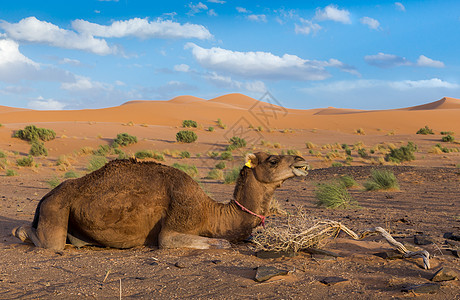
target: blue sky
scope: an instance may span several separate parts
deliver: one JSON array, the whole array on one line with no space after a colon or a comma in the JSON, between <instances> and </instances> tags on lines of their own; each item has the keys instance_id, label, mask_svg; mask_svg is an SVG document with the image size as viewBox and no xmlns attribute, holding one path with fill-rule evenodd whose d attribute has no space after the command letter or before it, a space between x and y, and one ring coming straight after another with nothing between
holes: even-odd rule
<instances>
[{"instance_id":1,"label":"blue sky","mask_svg":"<svg viewBox=\"0 0 460 300\"><path fill-rule=\"evenodd\" d=\"M399 108L434 101L446 96L460 98L460 1L249 1L227 0L177 1L105 0L57 1L17 0L4 2L0 11L0 105L38 109L79 109L115 106L131 100L167 100L180 95L192 95L208 99L232 92L243 93L258 99L267 91L287 107L304 109L330 106L348 108L373 109Z\"/></svg>"}]
</instances>

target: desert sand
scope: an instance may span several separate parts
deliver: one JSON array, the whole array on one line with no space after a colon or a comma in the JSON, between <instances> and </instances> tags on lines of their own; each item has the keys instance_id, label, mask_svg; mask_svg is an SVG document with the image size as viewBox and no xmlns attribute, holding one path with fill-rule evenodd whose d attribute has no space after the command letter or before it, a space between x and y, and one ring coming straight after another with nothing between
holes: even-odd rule
<instances>
[{"instance_id":1,"label":"desert sand","mask_svg":"<svg viewBox=\"0 0 460 300\"><path fill-rule=\"evenodd\" d=\"M460 132L460 99L446 98L413 107L374 111L335 108L331 107L306 110L288 109L273 99L262 102L241 94L228 94L209 100L184 95L167 101L131 101L116 107L67 111L40 111L0 106L0 149L5 157L0 157L0 299L25 298L62 299L119 297L120 289L123 297L171 299L176 298L204 298L227 299L251 298L338 299L377 299L414 297L413 293L400 292L405 285L429 283L433 273L443 266L459 271L460 262L449 249L458 249L458 244L445 245L444 232L460 233L460 211L458 197L460 190L460 144L456 142L443 143L441 131L450 131L455 138ZM313 166L308 178L287 181L275 196L284 210L294 214L299 207L310 211L313 218L338 220L358 232L377 225L387 229L400 241L414 245L414 235L424 234L435 244L421 246L433 255L431 270L423 270L420 259L386 260L374 254L391 248L382 238L373 236L361 241L353 241L342 235L325 246L326 250L334 251L342 256L335 259L312 256L304 252L293 258L258 259L249 243L235 244L232 250L162 250L146 247L125 250L69 247L60 253L35 248L12 237L11 231L14 227L31 221L38 201L52 188L50 182L63 181L67 172L73 171L81 177L88 172L87 166L92 157L91 150L111 143L119 132L137 136L139 143L121 148L129 157L140 150L154 150L164 154L164 165L176 163L193 165L198 168L198 179L216 201L229 201L234 187L219 180L204 178L221 159L211 157L211 152L222 153L233 135L245 138L247 147L232 152L234 159L226 162L226 170L242 165L244 152L267 151L271 153L295 153L304 157ZM365 192L360 186L349 191L361 208L333 210L315 207L315 192L317 183L329 181L343 174L351 175L362 185L373 168L388 168L394 172L401 186L400 191L382 192ZM14 132L30 124L54 130L57 138L44 143L49 156L36 158L34 167L18 167L15 160L28 156L30 143L11 136ZM406 145L410 140L419 146L413 161L396 164L384 161L385 154L391 148ZM423 299L458 299L460 286L457 280L441 283L440 291L429 295L419 295ZM290 271L289 275L276 277L264 283L254 282L255 268L260 266L273 266ZM199 127L191 129L198 135L198 140L190 144L176 142L175 135L182 127L182 120L195 120ZM362 159L353 149L352 160L346 160L341 144L365 148L370 156ZM348 281L329 286L319 282L327 276L341 276ZM420 135L415 132L426 125L434 131L434 135ZM283 216L270 216L267 226L276 226ZM180 158L180 151L190 151L191 158ZM435 151L435 144L441 144L448 152ZM118 155L108 154L107 159L116 159ZM225 126L216 124L219 118ZM68 163L57 165L58 160ZM8 171L16 176L6 176Z\"/></svg>"}]
</instances>

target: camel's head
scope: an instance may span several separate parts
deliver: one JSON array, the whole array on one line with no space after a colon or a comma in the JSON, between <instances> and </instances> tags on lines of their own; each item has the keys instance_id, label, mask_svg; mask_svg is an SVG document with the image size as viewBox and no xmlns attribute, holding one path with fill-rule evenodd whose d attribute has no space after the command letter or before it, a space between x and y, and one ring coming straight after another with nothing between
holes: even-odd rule
<instances>
[{"instance_id":1,"label":"camel's head","mask_svg":"<svg viewBox=\"0 0 460 300\"><path fill-rule=\"evenodd\" d=\"M307 162L302 157L293 155L270 155L263 152L252 154L248 154L246 157L246 167L252 168L258 181L265 182L263 183L281 182L287 179L298 176L305 176L308 174L309 166Z\"/></svg>"}]
</instances>

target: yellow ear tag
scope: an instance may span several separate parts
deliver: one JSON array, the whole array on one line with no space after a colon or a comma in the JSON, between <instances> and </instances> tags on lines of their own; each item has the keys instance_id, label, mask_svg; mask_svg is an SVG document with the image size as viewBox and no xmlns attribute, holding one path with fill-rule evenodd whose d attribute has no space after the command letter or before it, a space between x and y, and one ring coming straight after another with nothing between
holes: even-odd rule
<instances>
[{"instance_id":1,"label":"yellow ear tag","mask_svg":"<svg viewBox=\"0 0 460 300\"><path fill-rule=\"evenodd\" d=\"M250 168L254 167L253 166L251 163L251 160L248 160L248 162L246 162L245 166L249 167Z\"/></svg>"}]
</instances>

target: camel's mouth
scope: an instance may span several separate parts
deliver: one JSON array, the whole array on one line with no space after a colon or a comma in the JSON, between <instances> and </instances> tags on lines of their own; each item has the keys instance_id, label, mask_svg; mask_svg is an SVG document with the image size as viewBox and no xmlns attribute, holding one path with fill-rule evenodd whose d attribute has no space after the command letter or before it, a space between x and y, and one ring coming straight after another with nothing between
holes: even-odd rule
<instances>
[{"instance_id":1,"label":"camel's mouth","mask_svg":"<svg viewBox=\"0 0 460 300\"><path fill-rule=\"evenodd\" d=\"M295 176L306 176L308 173L308 169L309 171L310 167L307 162L303 161L302 162L298 162L293 164L291 167Z\"/></svg>"}]
</instances>

